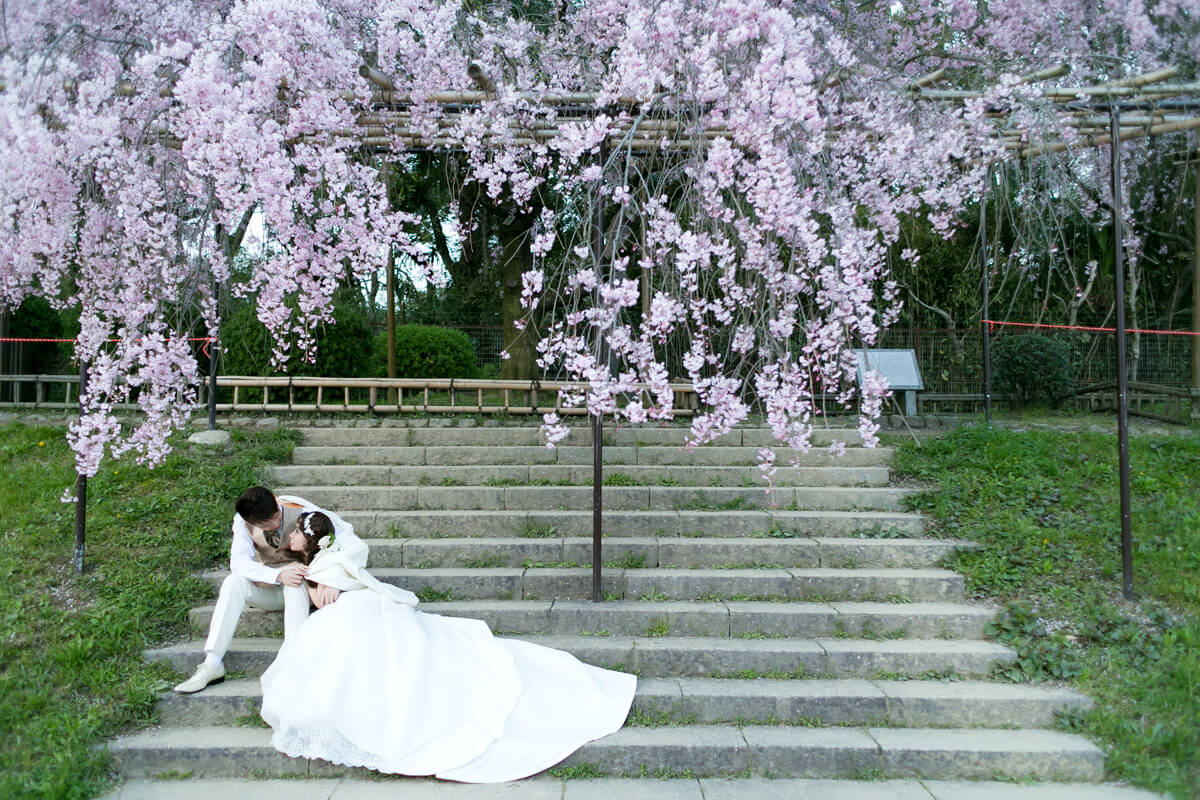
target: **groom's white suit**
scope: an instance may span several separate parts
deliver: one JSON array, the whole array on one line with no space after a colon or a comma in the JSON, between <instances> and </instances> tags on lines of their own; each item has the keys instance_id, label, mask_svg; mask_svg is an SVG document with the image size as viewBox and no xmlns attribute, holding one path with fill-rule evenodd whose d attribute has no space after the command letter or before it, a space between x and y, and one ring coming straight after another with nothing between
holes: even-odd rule
<instances>
[{"instance_id":1,"label":"groom's white suit","mask_svg":"<svg viewBox=\"0 0 1200 800\"><path fill-rule=\"evenodd\" d=\"M238 513L233 517L230 557L230 573L223 581L204 648L206 656L222 660L231 642L241 615L246 605L266 610L284 610L284 638L290 635L307 619L310 609L310 599L304 584L294 587L279 585L278 578L281 566L295 562L281 558L277 553L277 544L286 541L289 534L294 531L299 517L303 512L320 512L326 514L334 524L334 536L344 557L359 567L366 567L368 552L367 544L356 536L352 526L337 515L297 496L278 495L276 499L282 511L282 522L277 532L267 532L248 523Z\"/></svg>"}]
</instances>

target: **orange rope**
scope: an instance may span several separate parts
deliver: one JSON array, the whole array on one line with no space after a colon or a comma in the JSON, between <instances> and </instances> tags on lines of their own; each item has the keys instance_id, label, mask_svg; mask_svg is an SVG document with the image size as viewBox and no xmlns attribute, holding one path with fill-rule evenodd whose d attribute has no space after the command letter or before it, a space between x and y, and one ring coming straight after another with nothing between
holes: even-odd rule
<instances>
[{"instance_id":1,"label":"orange rope","mask_svg":"<svg viewBox=\"0 0 1200 800\"><path fill-rule=\"evenodd\" d=\"M1036 328L1043 328L1097 332L1115 332L1116 328L1108 327L1078 326L998 321L985 319L981 321L989 325L989 330L997 326L1012 326ZM1125 333L1139 333L1169 335L1200 336L1200 332L1192 331L1184 331L1141 329L1125 329Z\"/></svg>"}]
</instances>

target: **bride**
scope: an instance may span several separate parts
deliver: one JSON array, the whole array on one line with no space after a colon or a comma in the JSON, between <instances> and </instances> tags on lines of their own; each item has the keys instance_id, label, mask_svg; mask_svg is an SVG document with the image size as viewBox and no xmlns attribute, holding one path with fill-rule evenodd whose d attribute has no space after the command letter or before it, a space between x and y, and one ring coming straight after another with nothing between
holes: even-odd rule
<instances>
[{"instance_id":1,"label":"bride","mask_svg":"<svg viewBox=\"0 0 1200 800\"><path fill-rule=\"evenodd\" d=\"M583 664L570 654L525 642L494 638L485 622L420 612L413 592L382 583L341 554L328 516L311 511L302 515L286 546L295 559L307 564L310 593L320 609L284 641L274 662L262 676L262 717L273 729L272 746L290 756L314 758L391 773L426 775L473 784L521 779L550 767L587 742L618 730L629 713L637 678ZM329 602L330 589L317 590L318 585L341 591L334 602Z\"/></svg>"}]
</instances>

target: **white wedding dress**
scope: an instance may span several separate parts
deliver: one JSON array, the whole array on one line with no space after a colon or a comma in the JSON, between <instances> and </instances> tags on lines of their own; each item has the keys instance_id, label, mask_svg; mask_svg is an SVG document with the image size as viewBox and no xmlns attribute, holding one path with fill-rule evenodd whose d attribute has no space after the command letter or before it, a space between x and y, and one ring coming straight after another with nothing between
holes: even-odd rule
<instances>
[{"instance_id":1,"label":"white wedding dress","mask_svg":"<svg viewBox=\"0 0 1200 800\"><path fill-rule=\"evenodd\" d=\"M274 730L272 745L289 756L314 758L391 773L425 775L471 783L503 782L526 777L553 766L586 742L619 730L628 713L636 685L635 676L585 665L570 654L525 642L494 638L485 622L424 613L415 609L416 599L410 592L383 584L334 553L321 553L309 568L314 580L344 589L337 601L316 612L283 643L276 659L262 676L262 717Z\"/></svg>"}]
</instances>

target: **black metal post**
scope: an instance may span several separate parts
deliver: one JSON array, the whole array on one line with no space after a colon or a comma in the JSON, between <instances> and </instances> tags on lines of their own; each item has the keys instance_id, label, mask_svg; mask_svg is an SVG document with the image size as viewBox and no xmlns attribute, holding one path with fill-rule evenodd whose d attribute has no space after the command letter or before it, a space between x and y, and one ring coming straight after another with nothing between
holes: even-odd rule
<instances>
[{"instance_id":1,"label":"black metal post","mask_svg":"<svg viewBox=\"0 0 1200 800\"><path fill-rule=\"evenodd\" d=\"M984 189L980 202L980 226L983 306L982 315L982 333L985 421L990 424L991 418L992 379L990 349L990 312L988 244L986 223L987 211L987 192L990 188L991 172L989 167L986 176Z\"/></svg>"},{"instance_id":2,"label":"black metal post","mask_svg":"<svg viewBox=\"0 0 1200 800\"><path fill-rule=\"evenodd\" d=\"M216 337L210 337L209 345L210 367L207 404L208 416L208 430L216 430L216 400L217 382L216 378L217 364L217 344Z\"/></svg>"},{"instance_id":3,"label":"black metal post","mask_svg":"<svg viewBox=\"0 0 1200 800\"><path fill-rule=\"evenodd\" d=\"M1115 288L1116 321L1115 326L1116 345L1118 432L1121 520L1121 541L1123 576L1123 595L1126 600L1134 600L1131 525L1130 475L1128 443L1128 421L1125 331L1125 305L1120 158L1120 133L1119 108L1112 104L1110 112L1112 175Z\"/></svg>"},{"instance_id":4,"label":"black metal post","mask_svg":"<svg viewBox=\"0 0 1200 800\"><path fill-rule=\"evenodd\" d=\"M603 464L602 457L603 417L599 414L595 416L593 427L593 532L592 555L592 593L594 602L602 602L602 508ZM599 193L595 194L595 206L593 211L592 256L597 269L598 285L603 279L601 261L603 250L602 228L603 224L603 209ZM604 343L601 337L598 356L607 362ZM598 156L602 169L606 154L603 145ZM599 285L596 292L599 300Z\"/></svg>"},{"instance_id":5,"label":"black metal post","mask_svg":"<svg viewBox=\"0 0 1200 800\"><path fill-rule=\"evenodd\" d=\"M603 418L598 414L593 421L593 515L592 586L593 602L600 602L603 598L601 589L602 571L602 493L603 479L602 452Z\"/></svg>"},{"instance_id":6,"label":"black metal post","mask_svg":"<svg viewBox=\"0 0 1200 800\"><path fill-rule=\"evenodd\" d=\"M86 528L86 509L87 477L83 474L78 474L75 493L75 543L73 561L75 575L82 575L84 567L85 540ZM88 377L86 364L80 363L80 379L78 395L79 413L82 418L84 411L83 399L86 391Z\"/></svg>"}]
</instances>

